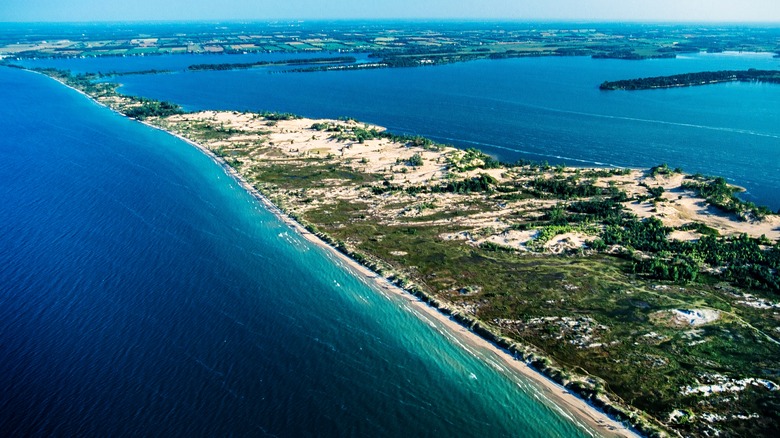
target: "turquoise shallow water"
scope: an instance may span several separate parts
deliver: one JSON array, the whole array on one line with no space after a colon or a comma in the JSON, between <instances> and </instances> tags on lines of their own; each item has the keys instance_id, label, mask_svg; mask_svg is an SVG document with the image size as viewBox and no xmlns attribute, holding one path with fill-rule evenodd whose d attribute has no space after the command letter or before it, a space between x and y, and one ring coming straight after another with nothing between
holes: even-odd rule
<instances>
[{"instance_id":1,"label":"turquoise shallow water","mask_svg":"<svg viewBox=\"0 0 780 438\"><path fill-rule=\"evenodd\" d=\"M502 371L492 355L465 347L438 324L415 313L405 299L383 295L364 284L323 251L305 242L268 212L203 154L177 139L114 114L44 76L0 68L0 230L0 431L9 436L442 436L586 436L583 431L546 403L522 379Z\"/></svg>"}]
</instances>

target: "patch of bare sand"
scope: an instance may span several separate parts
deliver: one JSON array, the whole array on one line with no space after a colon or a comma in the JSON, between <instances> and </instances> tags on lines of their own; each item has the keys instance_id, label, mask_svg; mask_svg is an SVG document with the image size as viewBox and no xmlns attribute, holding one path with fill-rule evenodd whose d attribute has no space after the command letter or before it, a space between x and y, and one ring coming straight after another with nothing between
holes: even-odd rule
<instances>
[{"instance_id":1,"label":"patch of bare sand","mask_svg":"<svg viewBox=\"0 0 780 438\"><path fill-rule=\"evenodd\" d=\"M651 315L651 319L661 323L681 327L692 326L696 327L717 321L721 318L721 311L710 309L672 309L656 312Z\"/></svg>"},{"instance_id":2,"label":"patch of bare sand","mask_svg":"<svg viewBox=\"0 0 780 438\"><path fill-rule=\"evenodd\" d=\"M668 236L668 240L688 241L692 241L697 240L701 237L701 234L695 232L689 231L685 231L677 230L672 232Z\"/></svg>"},{"instance_id":3,"label":"patch of bare sand","mask_svg":"<svg viewBox=\"0 0 780 438\"><path fill-rule=\"evenodd\" d=\"M593 237L580 233L571 232L558 235L554 237L543 246L548 251L554 254L559 254L570 251L587 247L586 240L593 240Z\"/></svg>"},{"instance_id":4,"label":"patch of bare sand","mask_svg":"<svg viewBox=\"0 0 780 438\"><path fill-rule=\"evenodd\" d=\"M536 238L538 234L538 230L508 230L500 234L488 237L488 238L484 240L501 245L524 251L528 250L526 246L529 242Z\"/></svg>"},{"instance_id":5,"label":"patch of bare sand","mask_svg":"<svg viewBox=\"0 0 780 438\"><path fill-rule=\"evenodd\" d=\"M726 213L710 205L703 199L696 196L693 192L680 188L686 175L678 174L654 177L645 176L643 172L636 171L631 174L617 179L626 182L634 181L623 187L629 196L649 195L648 189L639 184L645 184L650 187L664 187L664 192L657 203L650 200L643 202L627 202L623 205L640 218L655 217L661 220L668 227L678 227L693 222L699 222L719 231L721 235L727 236L745 234L756 238L763 235L772 240L780 240L780 216L772 215L760 221L743 221L733 214ZM672 237L681 240L693 240L701 237L696 233L685 233L678 232Z\"/></svg>"}]
</instances>

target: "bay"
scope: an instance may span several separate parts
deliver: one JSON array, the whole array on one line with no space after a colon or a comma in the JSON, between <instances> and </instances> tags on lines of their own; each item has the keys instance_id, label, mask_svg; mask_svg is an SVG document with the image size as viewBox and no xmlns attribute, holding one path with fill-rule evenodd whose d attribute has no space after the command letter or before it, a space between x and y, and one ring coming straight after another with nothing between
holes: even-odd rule
<instances>
[{"instance_id":1,"label":"bay","mask_svg":"<svg viewBox=\"0 0 780 438\"><path fill-rule=\"evenodd\" d=\"M0 68L0 230L0 430L11 436L288 436L311 435L342 436L456 435L473 436L583 436L587 433L538 396L538 392L517 375L496 369L498 363L489 353L464 346L452 333L416 312L401 298L384 295L361 281L325 252L297 236L200 152L176 138L117 115L41 75Z\"/></svg>"},{"instance_id":2,"label":"bay","mask_svg":"<svg viewBox=\"0 0 780 438\"><path fill-rule=\"evenodd\" d=\"M701 54L665 59L638 61L592 59L585 57L550 57L483 61L419 68L295 74L273 74L267 70L219 71L121 77L121 92L177 102L189 110L212 109L291 112L313 118L333 118L345 116L387 127L394 132L421 135L461 147L477 147L507 162L522 158L567 165L651 167L665 162L688 172L722 176L748 190L742 197L777 210L780 204L780 85L733 83L708 86L631 92L603 92L597 88L602 81L703 71L735 69L780 69L780 60L769 54L741 53Z\"/></svg>"}]
</instances>

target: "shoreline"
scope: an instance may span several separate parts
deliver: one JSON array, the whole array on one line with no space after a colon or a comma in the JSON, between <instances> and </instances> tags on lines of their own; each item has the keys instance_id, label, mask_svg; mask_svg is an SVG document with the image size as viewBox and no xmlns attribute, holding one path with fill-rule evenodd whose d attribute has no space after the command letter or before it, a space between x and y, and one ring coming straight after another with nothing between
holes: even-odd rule
<instances>
[{"instance_id":1,"label":"shoreline","mask_svg":"<svg viewBox=\"0 0 780 438\"><path fill-rule=\"evenodd\" d=\"M31 71L49 78L82 95L91 101L121 116L170 135L189 144L207 156L241 187L283 223L309 242L323 249L343 261L351 274L360 278L364 283L405 299L419 311L441 323L453 333L471 346L488 351L501 359L503 363L515 373L526 379L540 391L550 403L577 419L571 421L587 433L595 432L607 437L636 437L641 436L603 411L551 379L525 362L512 356L510 352L481 336L440 309L426 302L418 296L395 284L390 280L366 267L310 231L302 224L281 209L243 178L238 171L207 148L191 140L145 121L131 118L98 101L84 92L47 75ZM589 429L583 428L582 423Z\"/></svg>"},{"instance_id":2,"label":"shoreline","mask_svg":"<svg viewBox=\"0 0 780 438\"><path fill-rule=\"evenodd\" d=\"M501 348L469 329L438 309L428 304L412 293L392 283L391 281L366 267L320 238L286 213L240 176L236 170L203 146L186 138L142 121L143 124L171 135L186 142L201 151L222 168L240 186L256 199L270 212L286 225L307 241L323 249L343 262L351 274L363 280L365 284L376 287L405 299L418 310L438 321L471 346L489 351L500 357L505 365L528 380L541 391L550 402L583 422L588 427L606 437L639 437L639 435L561 385L553 381L523 361L515 358L506 350Z\"/></svg>"},{"instance_id":3,"label":"shoreline","mask_svg":"<svg viewBox=\"0 0 780 438\"><path fill-rule=\"evenodd\" d=\"M360 278L364 283L405 299L419 311L441 323L455 335L471 346L491 352L513 371L527 380L545 395L549 402L575 417L589 428L605 437L637 437L641 436L596 407L535 369L525 362L512 356L510 352L496 345L457 321L453 317L430 305L414 294L393 283L388 279L356 261L319 237L276 205L248 182L230 165L207 148L189 139L143 121L135 120L147 126L173 136L191 145L207 156L241 187L283 223L307 241L326 251L344 263L350 274ZM589 432L576 421L569 420Z\"/></svg>"}]
</instances>

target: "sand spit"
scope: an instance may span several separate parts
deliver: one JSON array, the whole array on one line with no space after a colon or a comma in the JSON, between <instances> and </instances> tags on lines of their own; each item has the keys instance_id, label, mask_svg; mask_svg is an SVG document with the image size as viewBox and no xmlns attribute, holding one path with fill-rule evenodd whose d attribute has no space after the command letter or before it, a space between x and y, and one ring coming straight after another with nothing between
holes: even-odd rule
<instances>
[{"instance_id":1,"label":"sand spit","mask_svg":"<svg viewBox=\"0 0 780 438\"><path fill-rule=\"evenodd\" d=\"M445 240L462 240L471 245L495 244L531 256L535 253L570 253L586 251L599 230L587 229L568 230L540 243L538 229L516 228L517 222L531 223L542 218L542 212L566 203L559 200L522 197L500 202L475 192L466 196L450 192L424 191L411 196L407 189L479 178L492 179L501 184L523 184L540 175L539 169L530 172L523 168L483 168L481 160L455 148L394 141L381 136L359 139L349 135L358 129L382 132L383 128L348 120L279 119L258 114L224 111L203 111L148 120L147 125L170 132L206 153L249 192L312 243L323 246L347 263L351 270L376 287L405 297L425 314L440 321L473 345L492 350L516 371L541 385L546 396L600 433L609 436L630 436L635 434L564 388L505 351L518 351L468 315L468 309L455 308L432 298L404 290L345 255L345 247L320 233L312 233L296 220L308 212L326 209L357 208L382 225L416 224L452 226L460 232L438 235ZM625 192L630 200L622 203L626 209L641 218L655 217L671 228L698 223L714 229L724 236L744 234L776 240L780 239L780 216L770 216L761 221L744 221L719 211L691 192L680 187L685 175L674 173L654 176L643 170L610 173L602 169L557 168L544 171L543 175L581 176L592 179L596 185L613 186ZM692 327L717 321L720 316L703 309L680 309L665 312L666 324ZM278 163L279 168L291 170L303 183L296 185L276 185L273 178L255 178L255 169L272 170ZM697 240L702 235L688 228L670 233L670 239ZM119 112L125 107L110 98L96 100ZM367 175L371 177L366 184L349 180ZM660 196L651 196L651 188L664 188ZM313 183L305 183L310 174L316 176ZM391 255L402 257L407 254L397 252ZM280 173L276 178L290 178ZM629 417L637 419L634 411Z\"/></svg>"},{"instance_id":2,"label":"sand spit","mask_svg":"<svg viewBox=\"0 0 780 438\"><path fill-rule=\"evenodd\" d=\"M247 181L221 157L217 156L210 149L172 132L177 137L199 149L210 157L217 163L246 190L262 203L282 221L311 243L327 250L344 263L356 275L360 276L367 284L371 284L380 289L408 299L417 310L437 320L471 346L491 351L513 370L535 384L546 398L576 417L578 421L605 437L638 437L635 432L594 407L578 396L540 373L524 362L516 359L506 351L466 328L451 317L434 308L387 279L380 276L324 241L280 209ZM298 153L332 153L340 148L331 141L316 138L306 147L288 147ZM396 159L409 154L398 151L383 156L380 142L379 149L373 156L376 160L374 167L382 166L378 162L388 164L395 163ZM289 132L289 124L284 124L284 140L274 139L282 144L295 145L295 139L301 140L309 136ZM291 125L299 127L311 126L312 120L302 119ZM438 166L429 166L420 173L436 174ZM206 113L200 117L213 117L216 113ZM147 123L150 127L160 128Z\"/></svg>"}]
</instances>

